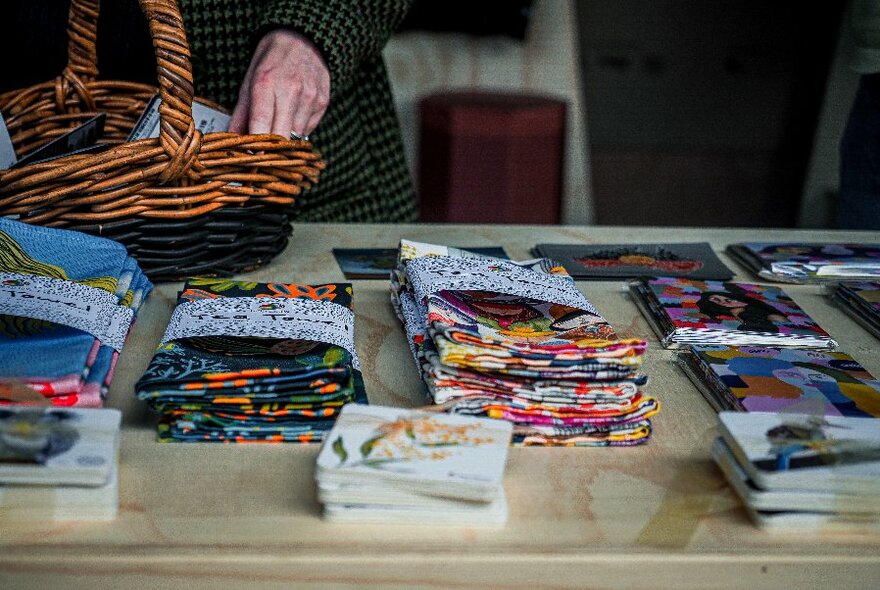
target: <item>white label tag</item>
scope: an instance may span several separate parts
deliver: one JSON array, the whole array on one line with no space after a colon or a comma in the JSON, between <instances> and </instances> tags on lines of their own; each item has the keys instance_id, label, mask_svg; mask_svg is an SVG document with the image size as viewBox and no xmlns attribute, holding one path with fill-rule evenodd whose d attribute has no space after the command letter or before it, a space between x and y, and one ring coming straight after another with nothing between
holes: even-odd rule
<instances>
[{"instance_id":1,"label":"white label tag","mask_svg":"<svg viewBox=\"0 0 880 590\"><path fill-rule=\"evenodd\" d=\"M6 125L1 112L0 114L0 170L8 168L17 162L17 157Z\"/></svg>"},{"instance_id":2,"label":"white label tag","mask_svg":"<svg viewBox=\"0 0 880 590\"><path fill-rule=\"evenodd\" d=\"M197 129L204 134L227 131L229 126L230 116L195 100L192 105L193 120ZM157 138L160 134L160 124L159 107L162 101L157 94L150 102L129 136L128 141L132 141L149 138Z\"/></svg>"},{"instance_id":3,"label":"white label tag","mask_svg":"<svg viewBox=\"0 0 880 590\"><path fill-rule=\"evenodd\" d=\"M187 337L210 336L272 337L309 340L337 345L351 353L353 368L361 370L354 344L354 313L349 309L336 303L306 299L281 298L223 297L215 299L204 299L182 303L176 307L162 340L163 343Z\"/></svg>"},{"instance_id":4,"label":"white label tag","mask_svg":"<svg viewBox=\"0 0 880 590\"><path fill-rule=\"evenodd\" d=\"M92 335L104 344L120 353L134 315L133 310L120 304L118 298L105 290L62 279L15 273L0 272L0 313L10 315L43 320L77 329Z\"/></svg>"},{"instance_id":5,"label":"white label tag","mask_svg":"<svg viewBox=\"0 0 880 590\"><path fill-rule=\"evenodd\" d=\"M423 302L428 295L444 290L479 290L519 296L568 306L598 314L596 310L578 289L569 277L538 272L507 261L477 258L436 257L431 256L415 259L407 263L407 274L418 302Z\"/></svg>"}]
</instances>

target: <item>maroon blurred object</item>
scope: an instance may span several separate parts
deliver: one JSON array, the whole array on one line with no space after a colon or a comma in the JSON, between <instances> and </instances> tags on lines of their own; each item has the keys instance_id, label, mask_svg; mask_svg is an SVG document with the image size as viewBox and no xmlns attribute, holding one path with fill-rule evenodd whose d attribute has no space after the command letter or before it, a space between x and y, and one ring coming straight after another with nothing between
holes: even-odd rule
<instances>
[{"instance_id":1,"label":"maroon blurred object","mask_svg":"<svg viewBox=\"0 0 880 590\"><path fill-rule=\"evenodd\" d=\"M469 91L434 94L423 99L420 104L421 128L419 156L419 192L422 221L472 223L559 223L560 217L566 110L566 102L550 97L516 93L480 92Z\"/></svg>"}]
</instances>

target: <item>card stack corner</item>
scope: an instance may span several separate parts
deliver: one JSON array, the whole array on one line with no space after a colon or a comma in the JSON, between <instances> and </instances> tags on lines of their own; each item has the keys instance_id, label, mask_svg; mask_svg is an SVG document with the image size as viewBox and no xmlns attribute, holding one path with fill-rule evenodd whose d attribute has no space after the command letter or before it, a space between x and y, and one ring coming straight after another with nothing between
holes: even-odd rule
<instances>
[{"instance_id":1,"label":"card stack corner","mask_svg":"<svg viewBox=\"0 0 880 590\"><path fill-rule=\"evenodd\" d=\"M503 488L503 477L512 428L509 422L408 409L350 404L344 407L335 425L326 438L317 458L316 483L324 517L333 522L467 526L472 527L503 527L507 519L507 505Z\"/></svg>"},{"instance_id":2,"label":"card stack corner","mask_svg":"<svg viewBox=\"0 0 880 590\"><path fill-rule=\"evenodd\" d=\"M784 533L809 532L880 533L880 422L873 418L857 418L841 416L813 416L805 414L721 412L719 416L720 435L713 443L712 457L757 526L769 532Z\"/></svg>"},{"instance_id":3,"label":"card stack corner","mask_svg":"<svg viewBox=\"0 0 880 590\"><path fill-rule=\"evenodd\" d=\"M119 504L118 457L121 412L113 409L7 407L0 409L0 522L59 521L76 520L101 521L116 519Z\"/></svg>"}]
</instances>

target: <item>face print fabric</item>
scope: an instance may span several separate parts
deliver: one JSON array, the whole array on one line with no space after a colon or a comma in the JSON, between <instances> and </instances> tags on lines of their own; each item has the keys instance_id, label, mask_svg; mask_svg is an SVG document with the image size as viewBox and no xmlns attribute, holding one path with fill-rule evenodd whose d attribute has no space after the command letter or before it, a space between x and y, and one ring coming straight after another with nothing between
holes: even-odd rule
<instances>
[{"instance_id":1,"label":"face print fabric","mask_svg":"<svg viewBox=\"0 0 880 590\"><path fill-rule=\"evenodd\" d=\"M85 331L43 319L35 319L8 314L0 316L0 379L21 383L46 397L50 404L56 406L102 407L112 377L118 351ZM152 285L122 245L113 241L72 231L33 226L6 219L0 219L0 273L5 273L3 282L10 288L29 281L28 277L65 281L111 294L110 301L132 310L121 330L127 330L134 316L152 289ZM99 315L92 320L95 325L110 323L110 318ZM36 297L47 296L39 290L30 294Z\"/></svg>"},{"instance_id":2,"label":"face print fabric","mask_svg":"<svg viewBox=\"0 0 880 590\"><path fill-rule=\"evenodd\" d=\"M367 403L362 378L351 352L341 346L313 340L278 337L218 336L180 338L161 344L144 375L136 385L138 397L160 414L159 439L163 441L199 442L318 442L333 424L341 407L348 402ZM315 285L246 282L221 279L189 279L179 297L178 305L201 300L227 298L250 298L266 302L262 307L272 310L278 300L299 299L351 308L351 285L346 283Z\"/></svg>"},{"instance_id":3,"label":"face print fabric","mask_svg":"<svg viewBox=\"0 0 880 590\"><path fill-rule=\"evenodd\" d=\"M504 419L514 423L514 441L519 444L560 445L628 445L645 441L650 434L650 417L660 409L656 400L640 390L646 379L638 372L647 343L634 339L618 339L613 329L577 289L562 268L545 259L520 263L447 255L443 247L402 241L398 266L392 273L392 303L405 328L410 347L433 402L448 412Z\"/></svg>"}]
</instances>

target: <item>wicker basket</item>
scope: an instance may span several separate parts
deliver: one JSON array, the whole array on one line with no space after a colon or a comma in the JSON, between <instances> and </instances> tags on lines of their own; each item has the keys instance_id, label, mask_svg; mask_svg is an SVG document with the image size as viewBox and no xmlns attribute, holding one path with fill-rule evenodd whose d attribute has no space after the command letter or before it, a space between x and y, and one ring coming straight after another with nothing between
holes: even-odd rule
<instances>
[{"instance_id":1,"label":"wicker basket","mask_svg":"<svg viewBox=\"0 0 880 590\"><path fill-rule=\"evenodd\" d=\"M70 0L68 65L55 80L0 95L0 111L4 116L18 154L22 154L47 143L102 111L107 114L103 142L113 146L97 154L72 155L52 161L0 171L0 216L11 216L28 223L75 229L120 240L140 259L142 268L155 280L175 279L194 273L228 274L261 265L285 247L290 229L289 217L302 191L317 181L324 164L309 142L289 140L276 135L202 134L194 126L191 109L193 90L190 56L180 13L174 0L138 0L148 23L157 61L158 88L136 83L98 80L96 42L99 0ZM159 138L124 142L147 103L158 92L161 97Z\"/></svg>"}]
</instances>

